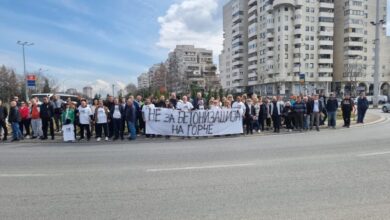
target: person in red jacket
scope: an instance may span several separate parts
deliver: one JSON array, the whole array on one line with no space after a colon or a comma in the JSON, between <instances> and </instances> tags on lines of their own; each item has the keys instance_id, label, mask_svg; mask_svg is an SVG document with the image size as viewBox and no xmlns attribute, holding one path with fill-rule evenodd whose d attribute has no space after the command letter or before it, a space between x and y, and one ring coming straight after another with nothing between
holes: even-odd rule
<instances>
[{"instance_id":1,"label":"person in red jacket","mask_svg":"<svg viewBox=\"0 0 390 220\"><path fill-rule=\"evenodd\" d=\"M19 111L21 117L21 121L19 127L21 131L22 136L25 128L26 131L25 137L30 139L30 128L31 122L30 109L28 105L24 102L22 100L21 104L21 108L20 106Z\"/></svg>"}]
</instances>

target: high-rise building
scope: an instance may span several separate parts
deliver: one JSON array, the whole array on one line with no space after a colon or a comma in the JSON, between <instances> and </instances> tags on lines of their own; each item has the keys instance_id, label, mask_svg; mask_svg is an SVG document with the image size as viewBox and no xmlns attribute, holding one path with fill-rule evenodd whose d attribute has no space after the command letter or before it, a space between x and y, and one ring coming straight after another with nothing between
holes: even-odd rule
<instances>
[{"instance_id":1,"label":"high-rise building","mask_svg":"<svg viewBox=\"0 0 390 220\"><path fill-rule=\"evenodd\" d=\"M169 92L185 93L189 92L191 89L196 87L196 89L201 90L220 89L220 84L219 79L216 73L217 69L213 61L213 51L201 48L196 48L192 45L178 45L173 52L170 53L166 64L168 68L167 83L167 87Z\"/></svg>"},{"instance_id":2,"label":"high-rise building","mask_svg":"<svg viewBox=\"0 0 390 220\"><path fill-rule=\"evenodd\" d=\"M223 50L219 58L220 62L219 64L221 83L223 88L235 92L244 92L248 84L248 11L248 0L231 0L223 8L223 27L224 35Z\"/></svg>"},{"instance_id":3,"label":"high-rise building","mask_svg":"<svg viewBox=\"0 0 390 220\"><path fill-rule=\"evenodd\" d=\"M83 88L83 95L87 97L88 98L92 98L93 94L92 95L93 91L93 88L89 86L87 86Z\"/></svg>"},{"instance_id":4,"label":"high-rise building","mask_svg":"<svg viewBox=\"0 0 390 220\"><path fill-rule=\"evenodd\" d=\"M335 3L335 30L334 43L335 41L334 78L335 82L334 89L342 94L349 93L356 95L360 92L366 91L369 94L373 94L373 80L375 61L375 26L370 22L376 22L376 1L372 0L337 0ZM379 74L380 78L380 87L382 95L389 95L390 67L390 55L388 52L390 48L390 41L386 36L386 30L381 27L380 34L380 70ZM381 8L380 15L381 19L386 20L386 0L381 0L380 7Z\"/></svg>"},{"instance_id":5,"label":"high-rise building","mask_svg":"<svg viewBox=\"0 0 390 220\"><path fill-rule=\"evenodd\" d=\"M146 71L146 73L141 73L143 74L139 75L137 79L138 83L138 89L148 89L150 86L150 82L149 75Z\"/></svg>"},{"instance_id":6,"label":"high-rise building","mask_svg":"<svg viewBox=\"0 0 390 220\"><path fill-rule=\"evenodd\" d=\"M78 94L78 93L77 89L73 88L70 88L66 90L66 94L74 95Z\"/></svg>"},{"instance_id":7,"label":"high-rise building","mask_svg":"<svg viewBox=\"0 0 390 220\"><path fill-rule=\"evenodd\" d=\"M255 92L265 95L280 94L284 95L304 93L328 92L331 86L333 69L333 40L334 18L334 5L333 0L232 0L224 6L224 24L225 36L224 49L221 56L221 76L224 88L231 89L241 93L245 87L247 92ZM306 83L300 84L300 76L304 76ZM231 69L227 68L231 62ZM235 34L242 31L242 34Z\"/></svg>"}]
</instances>

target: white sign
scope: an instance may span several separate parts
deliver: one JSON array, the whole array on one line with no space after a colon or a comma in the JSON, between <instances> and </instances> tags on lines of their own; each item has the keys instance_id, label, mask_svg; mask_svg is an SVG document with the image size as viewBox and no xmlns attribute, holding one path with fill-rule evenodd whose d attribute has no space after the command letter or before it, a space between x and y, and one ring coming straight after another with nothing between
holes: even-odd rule
<instances>
[{"instance_id":1,"label":"white sign","mask_svg":"<svg viewBox=\"0 0 390 220\"><path fill-rule=\"evenodd\" d=\"M235 109L204 110L194 111L182 111L170 109L154 108L146 109L145 115L146 129L146 134L164 135L175 136L189 137L212 136L218 135L239 134L243 133L243 126L241 110Z\"/></svg>"}]
</instances>

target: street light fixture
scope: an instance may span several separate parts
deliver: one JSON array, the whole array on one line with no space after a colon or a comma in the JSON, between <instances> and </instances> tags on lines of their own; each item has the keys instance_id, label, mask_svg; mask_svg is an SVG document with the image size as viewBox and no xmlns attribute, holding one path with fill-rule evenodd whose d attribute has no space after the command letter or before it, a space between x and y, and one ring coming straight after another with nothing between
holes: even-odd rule
<instances>
[{"instance_id":1,"label":"street light fixture","mask_svg":"<svg viewBox=\"0 0 390 220\"><path fill-rule=\"evenodd\" d=\"M29 100L28 93L27 75L26 70L25 53L25 47L28 46L33 46L34 44L34 43L18 41L17 42L18 45L22 46L23 59L24 75L25 84L26 88L25 89L25 93L26 101L28 101Z\"/></svg>"},{"instance_id":2,"label":"street light fixture","mask_svg":"<svg viewBox=\"0 0 390 220\"><path fill-rule=\"evenodd\" d=\"M380 13L381 9L380 4L380 0L376 0L376 21L374 22L369 22L376 27L374 45L375 43L375 60L374 81L374 87L373 102L373 106L374 108L378 108L379 104L379 89L380 62L380 29L385 23L385 21L380 18Z\"/></svg>"}]
</instances>

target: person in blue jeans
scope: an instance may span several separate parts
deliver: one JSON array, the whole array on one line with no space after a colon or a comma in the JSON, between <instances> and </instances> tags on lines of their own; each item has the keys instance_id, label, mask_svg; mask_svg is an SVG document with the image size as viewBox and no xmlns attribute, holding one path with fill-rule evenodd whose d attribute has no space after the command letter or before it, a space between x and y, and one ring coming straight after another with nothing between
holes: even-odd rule
<instances>
[{"instance_id":1,"label":"person in blue jeans","mask_svg":"<svg viewBox=\"0 0 390 220\"><path fill-rule=\"evenodd\" d=\"M127 100L127 103L124 110L124 118L127 123L129 134L129 140L136 140L136 122L137 120L136 109L134 105L132 97Z\"/></svg>"},{"instance_id":2,"label":"person in blue jeans","mask_svg":"<svg viewBox=\"0 0 390 220\"><path fill-rule=\"evenodd\" d=\"M364 119L367 111L369 107L369 103L366 97L364 92L363 92L358 99L357 104L358 116L357 123L364 123Z\"/></svg>"},{"instance_id":3,"label":"person in blue jeans","mask_svg":"<svg viewBox=\"0 0 390 220\"><path fill-rule=\"evenodd\" d=\"M333 93L332 93L327 101L326 105L326 109L328 113L328 127L331 128L335 129L336 125L337 110L339 106L338 107L338 102Z\"/></svg>"},{"instance_id":4,"label":"person in blue jeans","mask_svg":"<svg viewBox=\"0 0 390 220\"><path fill-rule=\"evenodd\" d=\"M13 138L12 141L18 141L22 139L23 137L20 130L19 124L21 121L21 117L19 112L18 109L16 101L12 101L10 104L10 109L8 119L8 121L11 125L13 134Z\"/></svg>"}]
</instances>

